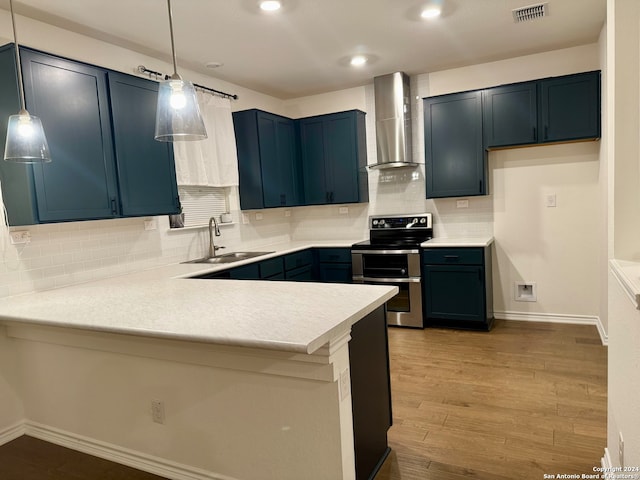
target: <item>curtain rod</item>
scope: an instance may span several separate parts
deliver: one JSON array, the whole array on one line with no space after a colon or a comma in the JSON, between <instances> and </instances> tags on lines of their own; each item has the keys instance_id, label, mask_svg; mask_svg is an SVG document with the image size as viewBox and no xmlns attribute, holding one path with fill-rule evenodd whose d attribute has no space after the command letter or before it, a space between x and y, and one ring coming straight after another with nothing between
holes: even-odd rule
<instances>
[{"instance_id":1,"label":"curtain rod","mask_svg":"<svg viewBox=\"0 0 640 480\"><path fill-rule=\"evenodd\" d=\"M197 88L213 94L216 94L228 98L236 100L238 99L238 95L234 94L231 94L194 83L193 85ZM136 69L138 73L142 74L146 74L155 76L156 78L160 77L166 80L170 78L169 76L160 72L155 71L148 69L143 65L139 65Z\"/></svg>"}]
</instances>

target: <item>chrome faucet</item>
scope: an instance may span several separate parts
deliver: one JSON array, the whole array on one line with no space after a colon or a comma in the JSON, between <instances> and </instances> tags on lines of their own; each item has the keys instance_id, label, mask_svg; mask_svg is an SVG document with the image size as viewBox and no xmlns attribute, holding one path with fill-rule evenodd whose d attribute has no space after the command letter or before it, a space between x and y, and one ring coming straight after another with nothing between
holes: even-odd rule
<instances>
[{"instance_id":1,"label":"chrome faucet","mask_svg":"<svg viewBox=\"0 0 640 480\"><path fill-rule=\"evenodd\" d=\"M214 237L214 229L211 227L215 226L215 236L221 236L221 234L217 223L214 216L210 217L208 226L209 230L209 258L212 258L216 256L215 253L218 249L225 248L224 246L214 246L213 235Z\"/></svg>"}]
</instances>

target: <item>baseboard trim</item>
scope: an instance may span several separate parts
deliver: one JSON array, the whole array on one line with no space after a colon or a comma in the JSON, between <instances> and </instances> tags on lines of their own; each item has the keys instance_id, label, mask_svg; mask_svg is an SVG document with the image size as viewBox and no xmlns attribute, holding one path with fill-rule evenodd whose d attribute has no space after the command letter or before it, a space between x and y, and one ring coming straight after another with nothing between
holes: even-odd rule
<instances>
[{"instance_id":1,"label":"baseboard trim","mask_svg":"<svg viewBox=\"0 0 640 480\"><path fill-rule=\"evenodd\" d=\"M62 430L26 420L23 424L24 434L52 443L144 471L174 480L239 480L234 477L218 474L143 453Z\"/></svg>"},{"instance_id":2,"label":"baseboard trim","mask_svg":"<svg viewBox=\"0 0 640 480\"><path fill-rule=\"evenodd\" d=\"M513 320L520 321L541 322L592 325L596 326L603 345L608 345L608 337L599 316L577 315L538 313L503 311L497 311L493 313L496 319Z\"/></svg>"},{"instance_id":3,"label":"baseboard trim","mask_svg":"<svg viewBox=\"0 0 640 480\"><path fill-rule=\"evenodd\" d=\"M25 421L20 421L10 426L0 430L0 445L3 445L25 434Z\"/></svg>"}]
</instances>

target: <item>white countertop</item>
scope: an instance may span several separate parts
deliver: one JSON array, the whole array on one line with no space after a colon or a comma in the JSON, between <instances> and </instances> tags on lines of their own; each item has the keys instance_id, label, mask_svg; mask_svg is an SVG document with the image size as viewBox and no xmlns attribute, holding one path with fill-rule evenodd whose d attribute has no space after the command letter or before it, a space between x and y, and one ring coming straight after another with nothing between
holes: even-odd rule
<instances>
[{"instance_id":1,"label":"white countertop","mask_svg":"<svg viewBox=\"0 0 640 480\"><path fill-rule=\"evenodd\" d=\"M296 352L311 353L326 343L339 331L351 325L397 294L397 287L348 284L329 284L301 282L191 279L186 277L236 266L311 247L350 246L354 241L343 242L298 242L257 249L261 251L275 250L273 254L221 266L197 264L175 264L97 281L45 291L4 298L0 304L0 321L68 327L98 331L229 345L273 349Z\"/></svg>"},{"instance_id":2,"label":"white countertop","mask_svg":"<svg viewBox=\"0 0 640 480\"><path fill-rule=\"evenodd\" d=\"M425 248L442 247L454 247L458 248L469 247L486 247L492 244L495 238L488 236L484 237L442 237L434 238L421 244L421 247Z\"/></svg>"},{"instance_id":3,"label":"white countertop","mask_svg":"<svg viewBox=\"0 0 640 480\"><path fill-rule=\"evenodd\" d=\"M610 265L613 273L629 296L634 303L636 308L640 310L640 262L629 261L610 259Z\"/></svg>"}]
</instances>

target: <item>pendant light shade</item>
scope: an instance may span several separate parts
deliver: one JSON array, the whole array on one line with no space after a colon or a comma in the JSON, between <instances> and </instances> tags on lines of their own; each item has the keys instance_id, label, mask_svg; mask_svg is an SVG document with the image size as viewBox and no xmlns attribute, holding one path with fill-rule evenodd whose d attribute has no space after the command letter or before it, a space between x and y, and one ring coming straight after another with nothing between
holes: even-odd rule
<instances>
[{"instance_id":1,"label":"pendant light shade","mask_svg":"<svg viewBox=\"0 0 640 480\"><path fill-rule=\"evenodd\" d=\"M51 156L42 124L38 117L30 115L26 110L19 44L18 44L12 0L9 1L15 47L16 64L20 99L20 111L15 115L9 117L4 154L4 161L23 163L39 163L51 161Z\"/></svg>"},{"instance_id":2,"label":"pendant light shade","mask_svg":"<svg viewBox=\"0 0 640 480\"><path fill-rule=\"evenodd\" d=\"M25 109L19 113L9 117L7 133L4 154L4 160L8 161L21 163L50 162L51 158L49 149L44 131L40 119L29 114Z\"/></svg>"},{"instance_id":3,"label":"pendant light shade","mask_svg":"<svg viewBox=\"0 0 640 480\"><path fill-rule=\"evenodd\" d=\"M155 139L159 141L187 141L202 140L208 138L197 100L195 89L192 83L184 80L175 75L168 80L161 82L159 86L156 118Z\"/></svg>"},{"instance_id":4,"label":"pendant light shade","mask_svg":"<svg viewBox=\"0 0 640 480\"><path fill-rule=\"evenodd\" d=\"M159 141L165 141L169 142L202 140L208 138L198 104L193 83L183 80L177 72L177 65L174 39L171 0L167 0L171 44L174 72L171 78L160 83L159 88L156 115L156 126L154 138Z\"/></svg>"}]
</instances>

